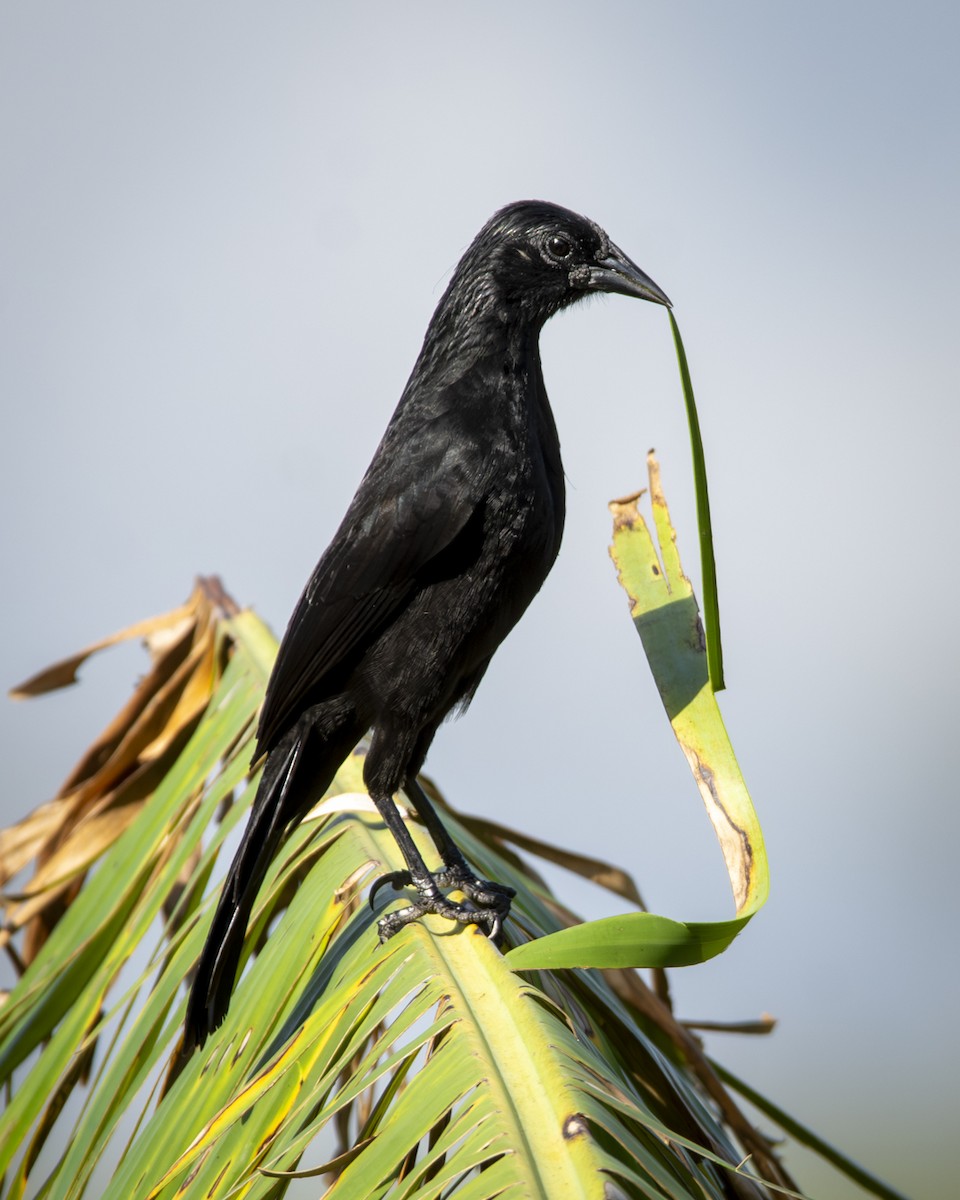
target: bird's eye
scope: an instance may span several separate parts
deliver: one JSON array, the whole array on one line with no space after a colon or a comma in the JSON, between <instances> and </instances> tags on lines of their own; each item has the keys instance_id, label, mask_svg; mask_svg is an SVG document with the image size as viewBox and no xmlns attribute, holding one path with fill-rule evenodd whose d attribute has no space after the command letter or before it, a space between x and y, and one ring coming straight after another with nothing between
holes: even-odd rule
<instances>
[{"instance_id":1,"label":"bird's eye","mask_svg":"<svg viewBox=\"0 0 960 1200\"><path fill-rule=\"evenodd\" d=\"M572 252L573 247L570 241L565 237L561 235L551 235L547 241L547 248L549 253L554 257L560 259L568 257Z\"/></svg>"}]
</instances>

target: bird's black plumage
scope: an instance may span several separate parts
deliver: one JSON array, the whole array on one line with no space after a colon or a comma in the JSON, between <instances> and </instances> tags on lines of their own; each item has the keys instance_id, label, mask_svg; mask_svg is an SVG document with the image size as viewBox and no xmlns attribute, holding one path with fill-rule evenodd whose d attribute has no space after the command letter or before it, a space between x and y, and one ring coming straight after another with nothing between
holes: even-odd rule
<instances>
[{"instance_id":1,"label":"bird's black plumage","mask_svg":"<svg viewBox=\"0 0 960 1200\"><path fill-rule=\"evenodd\" d=\"M493 654L544 582L559 549L564 520L564 489L558 437L545 390L538 347L540 329L550 316L593 291L615 291L669 305L668 299L592 221L546 202L520 202L502 209L484 226L459 263L428 328L419 357L385 434L334 538L317 565L290 620L269 682L258 728L256 759L266 755L263 777L199 962L188 1005L184 1049L200 1044L226 1013L253 901L284 833L326 789L344 758L368 730L373 730L363 772L371 796L399 844L409 868L389 881L417 887L418 901L380 920L382 938L429 910L498 932L512 892L474 877L415 781L437 728L449 711L470 702ZM429 873L391 799L403 787L411 795L443 858L443 870ZM458 887L473 905L448 901L440 887Z\"/></svg>"}]
</instances>

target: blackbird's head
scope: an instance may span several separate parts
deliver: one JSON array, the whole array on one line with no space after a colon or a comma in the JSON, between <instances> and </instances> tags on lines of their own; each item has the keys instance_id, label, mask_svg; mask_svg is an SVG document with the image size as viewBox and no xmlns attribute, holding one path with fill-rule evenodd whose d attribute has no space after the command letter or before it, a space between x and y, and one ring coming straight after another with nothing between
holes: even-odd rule
<instances>
[{"instance_id":1,"label":"blackbird's head","mask_svg":"<svg viewBox=\"0 0 960 1200\"><path fill-rule=\"evenodd\" d=\"M615 292L671 307L670 299L595 223L562 207L544 201L521 201L500 209L482 229L463 258L456 274L472 275L480 287L474 298L493 302L507 321L519 313L539 325L555 312L594 292Z\"/></svg>"}]
</instances>

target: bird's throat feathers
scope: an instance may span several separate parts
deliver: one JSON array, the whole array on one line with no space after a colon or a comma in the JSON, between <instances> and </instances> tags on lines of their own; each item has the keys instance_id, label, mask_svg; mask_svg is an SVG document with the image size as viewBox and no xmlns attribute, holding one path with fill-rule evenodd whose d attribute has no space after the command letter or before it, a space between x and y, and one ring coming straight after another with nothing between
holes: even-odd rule
<instances>
[{"instance_id":1,"label":"bird's throat feathers","mask_svg":"<svg viewBox=\"0 0 960 1200\"><path fill-rule=\"evenodd\" d=\"M543 321L531 322L505 318L501 308L478 295L472 317L455 301L449 305L442 302L431 323L411 379L416 379L421 389L442 392L473 376L478 381L483 378L488 389L525 392L527 380L542 391L542 379L539 351L539 334Z\"/></svg>"},{"instance_id":2,"label":"bird's throat feathers","mask_svg":"<svg viewBox=\"0 0 960 1200\"><path fill-rule=\"evenodd\" d=\"M515 375L534 365L538 376L540 369L538 344L541 328L551 314L565 305L545 306L526 303L521 289L514 296L492 269L462 270L462 263L439 304L428 328L414 374L422 381L429 379L437 386L444 387L480 366L481 360L494 365L504 374Z\"/></svg>"}]
</instances>

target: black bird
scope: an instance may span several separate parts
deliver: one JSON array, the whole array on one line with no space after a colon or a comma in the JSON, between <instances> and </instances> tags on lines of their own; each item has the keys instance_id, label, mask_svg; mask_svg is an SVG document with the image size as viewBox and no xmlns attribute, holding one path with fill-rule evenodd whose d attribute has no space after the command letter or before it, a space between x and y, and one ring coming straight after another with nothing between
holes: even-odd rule
<instances>
[{"instance_id":1,"label":"black bird","mask_svg":"<svg viewBox=\"0 0 960 1200\"><path fill-rule=\"evenodd\" d=\"M538 344L541 327L550 316L593 292L616 292L669 306L670 300L592 221L551 203L528 201L505 206L484 226L459 263L429 325L419 357L388 427L342 523L304 590L279 649L260 716L255 760L267 759L243 840L232 863L197 969L187 1009L184 1053L201 1044L226 1015L253 900L286 830L307 812L363 735L373 730L364 765L364 783L409 866L378 881L416 888L418 899L378 922L382 941L427 912L482 926L496 939L514 892L475 877L415 780L437 729L450 710L467 708L495 651L542 585L558 553L564 521L564 485L558 436L544 386ZM391 798L401 789L413 800L440 853L443 869L430 873ZM453 903L443 889L460 889L472 904Z\"/></svg>"}]
</instances>

